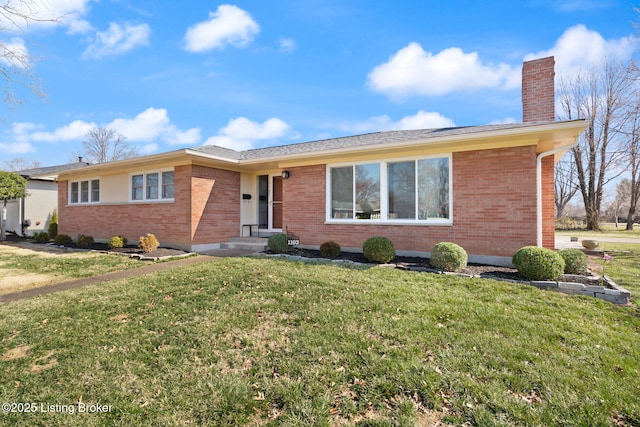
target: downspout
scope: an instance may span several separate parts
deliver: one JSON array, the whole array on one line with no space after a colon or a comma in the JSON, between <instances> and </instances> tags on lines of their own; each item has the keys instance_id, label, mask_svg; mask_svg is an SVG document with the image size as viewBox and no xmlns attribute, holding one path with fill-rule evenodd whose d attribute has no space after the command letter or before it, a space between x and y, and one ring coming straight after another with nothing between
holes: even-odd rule
<instances>
[{"instance_id":1,"label":"downspout","mask_svg":"<svg viewBox=\"0 0 640 427\"><path fill-rule=\"evenodd\" d=\"M542 225L543 221L542 202L542 159L550 155L553 155L559 152L567 151L577 146L580 142L577 137L575 142L568 146L557 147L557 148L541 153L537 156L536 165L536 180L537 202L537 246L542 248L543 242L543 236Z\"/></svg>"}]
</instances>

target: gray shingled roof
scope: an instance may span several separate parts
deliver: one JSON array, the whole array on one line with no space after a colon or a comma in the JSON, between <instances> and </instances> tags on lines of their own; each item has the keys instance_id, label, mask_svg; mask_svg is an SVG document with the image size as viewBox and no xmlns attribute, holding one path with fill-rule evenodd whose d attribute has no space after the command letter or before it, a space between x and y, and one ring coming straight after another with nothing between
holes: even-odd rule
<instances>
[{"instance_id":1,"label":"gray shingled roof","mask_svg":"<svg viewBox=\"0 0 640 427\"><path fill-rule=\"evenodd\" d=\"M77 163L37 168L27 169L14 172L27 178L39 176L56 176L60 172L80 168L89 165L89 163L83 162L75 162Z\"/></svg>"},{"instance_id":2,"label":"gray shingled roof","mask_svg":"<svg viewBox=\"0 0 640 427\"><path fill-rule=\"evenodd\" d=\"M555 122L529 122L490 125L429 129L387 131L315 141L238 151L211 145L194 148L192 150L229 159L244 160L266 158L299 154L347 148L374 146L404 142L416 141L449 136L459 136L492 131L530 127L538 125L546 125Z\"/></svg>"}]
</instances>

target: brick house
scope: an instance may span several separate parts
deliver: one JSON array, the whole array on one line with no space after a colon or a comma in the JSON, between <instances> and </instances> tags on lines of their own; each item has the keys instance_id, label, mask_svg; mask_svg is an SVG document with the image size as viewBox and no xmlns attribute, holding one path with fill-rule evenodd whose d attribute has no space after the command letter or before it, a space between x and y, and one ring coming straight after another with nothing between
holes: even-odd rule
<instances>
[{"instance_id":1,"label":"brick house","mask_svg":"<svg viewBox=\"0 0 640 427\"><path fill-rule=\"evenodd\" d=\"M512 254L526 244L554 248L554 166L588 125L584 120L554 121L554 57L523 63L523 123L382 132L237 152L211 145L90 166L59 174L59 232L73 236L81 233L105 240L114 235L123 235L134 242L141 234L154 233L162 244L197 251L214 249L230 239L256 231L271 232L286 230L299 236L302 246L317 247L326 240L336 240L344 250L360 250L366 238L377 235L389 237L400 254L427 255L434 244L443 241L456 242L468 251L471 260L509 265Z\"/></svg>"}]
</instances>

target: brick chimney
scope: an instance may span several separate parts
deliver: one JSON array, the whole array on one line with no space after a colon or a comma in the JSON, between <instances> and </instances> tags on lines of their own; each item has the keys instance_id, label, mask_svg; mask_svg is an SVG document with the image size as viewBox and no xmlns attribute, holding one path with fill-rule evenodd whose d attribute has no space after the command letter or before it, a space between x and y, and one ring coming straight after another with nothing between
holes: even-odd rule
<instances>
[{"instance_id":1,"label":"brick chimney","mask_svg":"<svg viewBox=\"0 0 640 427\"><path fill-rule=\"evenodd\" d=\"M553 56L525 62L523 63L522 74L522 93L523 115L523 122L550 121L555 121L554 81L555 74L554 69L555 61Z\"/></svg>"}]
</instances>

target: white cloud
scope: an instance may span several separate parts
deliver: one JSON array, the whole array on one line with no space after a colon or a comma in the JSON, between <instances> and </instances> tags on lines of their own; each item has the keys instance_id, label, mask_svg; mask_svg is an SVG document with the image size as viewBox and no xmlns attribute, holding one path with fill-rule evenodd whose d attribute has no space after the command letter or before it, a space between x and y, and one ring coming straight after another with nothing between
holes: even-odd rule
<instances>
[{"instance_id":1,"label":"white cloud","mask_svg":"<svg viewBox=\"0 0 640 427\"><path fill-rule=\"evenodd\" d=\"M131 119L120 118L116 119L105 126L113 128L132 142L151 142L159 139L169 144L191 146L200 142L200 128L192 128L185 131L179 129L171 122L166 109L158 109L151 107Z\"/></svg>"},{"instance_id":2,"label":"white cloud","mask_svg":"<svg viewBox=\"0 0 640 427\"><path fill-rule=\"evenodd\" d=\"M393 98L404 98L415 95L422 96L436 96L459 91L470 91L486 88L510 89L518 86L520 77L520 70L503 63L496 65L483 63L476 52L468 53L463 52L460 48L452 47L435 54L425 51L420 44L413 42L398 51L386 62L377 66L369 73L367 84L371 90L382 93Z\"/></svg>"},{"instance_id":3,"label":"white cloud","mask_svg":"<svg viewBox=\"0 0 640 427\"><path fill-rule=\"evenodd\" d=\"M91 128L97 126L93 123L88 123L80 120L76 120L67 125L59 128L52 132L38 131L30 134L29 138L35 142L46 142L50 143L70 141L83 139L87 133Z\"/></svg>"},{"instance_id":4,"label":"white cloud","mask_svg":"<svg viewBox=\"0 0 640 427\"><path fill-rule=\"evenodd\" d=\"M209 20L198 23L188 28L185 37L185 49L192 52L201 52L210 50L223 48L227 45L242 47L248 45L259 31L259 25L256 23L248 12L233 5L223 4L218 7L216 12L209 12Z\"/></svg>"},{"instance_id":5,"label":"white cloud","mask_svg":"<svg viewBox=\"0 0 640 427\"><path fill-rule=\"evenodd\" d=\"M554 55L556 63L556 74L568 77L575 75L580 69L585 70L601 64L606 60L615 61L626 61L630 59L636 47L635 42L631 37L605 40L597 31L590 30L585 26L580 24L569 28L562 34L551 49L530 54L525 57L525 61Z\"/></svg>"},{"instance_id":6,"label":"white cloud","mask_svg":"<svg viewBox=\"0 0 640 427\"><path fill-rule=\"evenodd\" d=\"M4 64L15 69L26 69L30 67L29 56L28 50L23 39L19 37L13 37L10 41L0 42L0 63Z\"/></svg>"},{"instance_id":7,"label":"white cloud","mask_svg":"<svg viewBox=\"0 0 640 427\"><path fill-rule=\"evenodd\" d=\"M395 122L387 115L375 116L360 122L345 122L339 126L341 131L359 134L371 132L394 130L431 129L438 128L455 127L454 121L436 112L427 112L420 110L414 115L406 116Z\"/></svg>"},{"instance_id":8,"label":"white cloud","mask_svg":"<svg viewBox=\"0 0 640 427\"><path fill-rule=\"evenodd\" d=\"M0 151L3 151L7 153L17 154L21 154L35 151L35 149L30 143L26 142L12 142L8 143L0 142Z\"/></svg>"},{"instance_id":9,"label":"white cloud","mask_svg":"<svg viewBox=\"0 0 640 427\"><path fill-rule=\"evenodd\" d=\"M54 28L60 25L67 26L71 33L78 33L91 27L82 17L87 13L90 0L40 0L38 1L13 1L7 5L17 13L10 16L4 15L0 15L0 27L3 32L18 33ZM18 18L19 14L30 18L28 21L22 18Z\"/></svg>"},{"instance_id":10,"label":"white cloud","mask_svg":"<svg viewBox=\"0 0 640 427\"><path fill-rule=\"evenodd\" d=\"M288 38L281 38L279 42L280 52L287 53L291 53L295 51L297 46L296 42L292 39Z\"/></svg>"},{"instance_id":11,"label":"white cloud","mask_svg":"<svg viewBox=\"0 0 640 427\"><path fill-rule=\"evenodd\" d=\"M134 25L127 23L121 26L120 24L111 22L109 26L109 29L103 32L97 32L95 38L82 55L83 58L87 58L100 59L106 56L111 56L124 53L130 51L139 46L148 45L151 30L148 24L142 24Z\"/></svg>"},{"instance_id":12,"label":"white cloud","mask_svg":"<svg viewBox=\"0 0 640 427\"><path fill-rule=\"evenodd\" d=\"M215 145L236 150L245 150L253 148L261 141L266 141L284 137L290 132L290 125L278 118L270 118L262 123L252 121L245 117L238 117L229 121L227 125L219 130L218 135L208 138L204 145Z\"/></svg>"}]
</instances>

